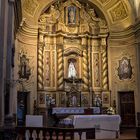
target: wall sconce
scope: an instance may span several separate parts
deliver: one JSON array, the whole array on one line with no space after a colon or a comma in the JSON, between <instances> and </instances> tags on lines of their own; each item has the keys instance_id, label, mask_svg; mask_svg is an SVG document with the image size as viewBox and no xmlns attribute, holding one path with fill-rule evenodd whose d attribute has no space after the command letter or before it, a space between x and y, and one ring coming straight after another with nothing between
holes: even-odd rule
<instances>
[{"instance_id":1,"label":"wall sconce","mask_svg":"<svg viewBox=\"0 0 140 140\"><path fill-rule=\"evenodd\" d=\"M31 68L29 66L29 60L25 54L23 54L20 56L20 60L19 71L19 78L27 79L28 81L30 74L31 76Z\"/></svg>"}]
</instances>

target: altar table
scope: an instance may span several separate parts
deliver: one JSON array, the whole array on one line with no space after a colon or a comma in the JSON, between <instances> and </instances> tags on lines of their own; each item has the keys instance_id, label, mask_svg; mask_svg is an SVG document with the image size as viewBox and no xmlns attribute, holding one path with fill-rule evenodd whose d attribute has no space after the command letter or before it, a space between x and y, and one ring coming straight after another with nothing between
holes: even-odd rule
<instances>
[{"instance_id":1,"label":"altar table","mask_svg":"<svg viewBox=\"0 0 140 140\"><path fill-rule=\"evenodd\" d=\"M91 108L83 107L54 107L52 110L52 114L67 114L71 115L74 114L75 115L80 114L81 115L86 114L86 110L89 109L91 110L91 114L100 114L100 107L89 107Z\"/></svg>"},{"instance_id":2,"label":"altar table","mask_svg":"<svg viewBox=\"0 0 140 140\"><path fill-rule=\"evenodd\" d=\"M121 119L119 115L73 115L73 124L74 128L96 128L95 137L97 139L116 139L114 138L119 137L119 131L120 127ZM83 133L82 138L82 140L86 140L86 135L87 134ZM77 136L75 134L75 140Z\"/></svg>"}]
</instances>

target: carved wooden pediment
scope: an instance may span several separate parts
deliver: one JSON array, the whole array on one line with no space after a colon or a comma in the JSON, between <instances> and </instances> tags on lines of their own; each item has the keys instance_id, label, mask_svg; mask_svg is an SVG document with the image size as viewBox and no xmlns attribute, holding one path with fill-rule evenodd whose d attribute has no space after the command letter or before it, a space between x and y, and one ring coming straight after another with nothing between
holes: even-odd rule
<instances>
[{"instance_id":1,"label":"carved wooden pediment","mask_svg":"<svg viewBox=\"0 0 140 140\"><path fill-rule=\"evenodd\" d=\"M81 56L83 55L83 51L78 48L74 47L69 48L64 50L64 55L67 56L71 54L75 54Z\"/></svg>"}]
</instances>

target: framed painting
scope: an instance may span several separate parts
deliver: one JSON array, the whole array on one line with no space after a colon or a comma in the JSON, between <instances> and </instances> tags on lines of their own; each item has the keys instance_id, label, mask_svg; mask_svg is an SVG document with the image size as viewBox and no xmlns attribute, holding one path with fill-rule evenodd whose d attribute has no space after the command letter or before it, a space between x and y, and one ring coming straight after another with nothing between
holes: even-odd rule
<instances>
[{"instance_id":1,"label":"framed painting","mask_svg":"<svg viewBox=\"0 0 140 140\"><path fill-rule=\"evenodd\" d=\"M54 106L55 108L56 104L56 94L46 94L46 105L49 106Z\"/></svg>"},{"instance_id":2,"label":"framed painting","mask_svg":"<svg viewBox=\"0 0 140 140\"><path fill-rule=\"evenodd\" d=\"M74 6L69 6L68 9L68 24L75 24L76 22L76 7Z\"/></svg>"},{"instance_id":3,"label":"framed painting","mask_svg":"<svg viewBox=\"0 0 140 140\"><path fill-rule=\"evenodd\" d=\"M60 99L59 97L60 105L61 107L65 107L66 105L66 93L63 93L63 92L59 94Z\"/></svg>"},{"instance_id":4,"label":"framed painting","mask_svg":"<svg viewBox=\"0 0 140 140\"><path fill-rule=\"evenodd\" d=\"M132 75L132 67L130 61L131 60L126 57L124 57L120 60L119 61L118 74L120 80L131 79Z\"/></svg>"},{"instance_id":5,"label":"framed painting","mask_svg":"<svg viewBox=\"0 0 140 140\"><path fill-rule=\"evenodd\" d=\"M108 91L104 92L102 92L102 106L105 107L110 107L110 92Z\"/></svg>"},{"instance_id":6,"label":"framed painting","mask_svg":"<svg viewBox=\"0 0 140 140\"><path fill-rule=\"evenodd\" d=\"M39 104L45 104L45 93L39 93Z\"/></svg>"},{"instance_id":7,"label":"framed painting","mask_svg":"<svg viewBox=\"0 0 140 140\"><path fill-rule=\"evenodd\" d=\"M68 5L70 6L66 7L66 13L65 11L66 19L66 24L69 26L74 26L79 24L79 9L74 5Z\"/></svg>"},{"instance_id":8,"label":"framed painting","mask_svg":"<svg viewBox=\"0 0 140 140\"><path fill-rule=\"evenodd\" d=\"M89 105L89 95L85 93L81 93L81 106L84 107L88 107Z\"/></svg>"}]
</instances>

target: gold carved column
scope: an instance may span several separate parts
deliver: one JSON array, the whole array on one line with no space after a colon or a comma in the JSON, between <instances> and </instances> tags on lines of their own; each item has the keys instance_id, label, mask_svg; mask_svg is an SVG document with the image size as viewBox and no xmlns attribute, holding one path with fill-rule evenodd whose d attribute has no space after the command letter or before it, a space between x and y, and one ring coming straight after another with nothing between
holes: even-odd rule
<instances>
[{"instance_id":1,"label":"gold carved column","mask_svg":"<svg viewBox=\"0 0 140 140\"><path fill-rule=\"evenodd\" d=\"M63 59L63 46L62 45L58 47L57 54L57 66L58 64L57 69L57 86L59 90L62 90L63 88L63 84L64 72Z\"/></svg>"},{"instance_id":2,"label":"gold carved column","mask_svg":"<svg viewBox=\"0 0 140 140\"><path fill-rule=\"evenodd\" d=\"M102 56L102 89L107 91L109 87L108 84L108 70L107 55L107 49L106 38L102 38L101 40L102 54L101 52Z\"/></svg>"},{"instance_id":3,"label":"gold carved column","mask_svg":"<svg viewBox=\"0 0 140 140\"><path fill-rule=\"evenodd\" d=\"M83 82L84 82L83 86L84 90L88 90L89 82L89 72L88 67L89 69L88 64L88 51L87 44L87 40L88 39L84 38L82 40L83 56L83 61L82 65L83 69Z\"/></svg>"},{"instance_id":4,"label":"gold carved column","mask_svg":"<svg viewBox=\"0 0 140 140\"><path fill-rule=\"evenodd\" d=\"M88 62L89 66L88 64L89 74L89 87L92 87L92 50L91 43L91 39L88 39Z\"/></svg>"},{"instance_id":5,"label":"gold carved column","mask_svg":"<svg viewBox=\"0 0 140 140\"><path fill-rule=\"evenodd\" d=\"M92 75L93 73L92 78L92 84L94 88L94 90L98 90L97 91L101 90L101 73L100 75L101 71L100 66L101 63L100 60L101 62L100 57L100 52L99 41L96 39L92 39L92 70L93 68Z\"/></svg>"},{"instance_id":6,"label":"gold carved column","mask_svg":"<svg viewBox=\"0 0 140 140\"><path fill-rule=\"evenodd\" d=\"M43 83L43 74L44 76L43 71L43 56L44 46L43 35L39 35L38 51L38 59L37 63L38 61L37 74L38 72L37 81L38 79L37 86L38 90L42 90L44 88Z\"/></svg>"}]
</instances>

